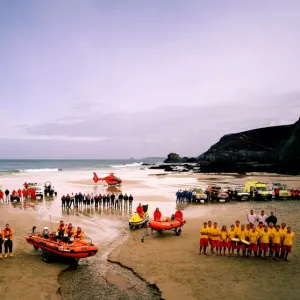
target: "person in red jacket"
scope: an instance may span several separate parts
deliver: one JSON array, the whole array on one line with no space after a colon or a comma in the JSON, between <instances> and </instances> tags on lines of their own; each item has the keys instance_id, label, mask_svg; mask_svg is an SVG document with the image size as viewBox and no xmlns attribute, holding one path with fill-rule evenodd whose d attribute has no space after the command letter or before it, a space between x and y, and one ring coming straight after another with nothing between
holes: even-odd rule
<instances>
[{"instance_id":1,"label":"person in red jacket","mask_svg":"<svg viewBox=\"0 0 300 300\"><path fill-rule=\"evenodd\" d=\"M295 192L295 199L298 200L299 200L299 189L296 189Z\"/></svg>"},{"instance_id":2,"label":"person in red jacket","mask_svg":"<svg viewBox=\"0 0 300 300\"><path fill-rule=\"evenodd\" d=\"M176 213L175 214L175 219L180 220L178 221L183 221L183 214L180 209L177 209Z\"/></svg>"},{"instance_id":3,"label":"person in red jacket","mask_svg":"<svg viewBox=\"0 0 300 300\"><path fill-rule=\"evenodd\" d=\"M18 189L17 193L18 193L19 198L22 198L22 193L21 189Z\"/></svg>"},{"instance_id":4,"label":"person in red jacket","mask_svg":"<svg viewBox=\"0 0 300 300\"><path fill-rule=\"evenodd\" d=\"M1 199L4 203L4 194L2 190L0 190L0 201ZM1 239L1 235L0 233L0 237Z\"/></svg>"},{"instance_id":5,"label":"person in red jacket","mask_svg":"<svg viewBox=\"0 0 300 300\"><path fill-rule=\"evenodd\" d=\"M139 215L142 219L144 214L143 208L140 202L139 205L136 210L136 211Z\"/></svg>"},{"instance_id":6,"label":"person in red jacket","mask_svg":"<svg viewBox=\"0 0 300 300\"><path fill-rule=\"evenodd\" d=\"M161 211L160 213L159 208L156 208L155 212L154 213L154 221L160 221L162 216Z\"/></svg>"},{"instance_id":7,"label":"person in red jacket","mask_svg":"<svg viewBox=\"0 0 300 300\"><path fill-rule=\"evenodd\" d=\"M291 199L293 200L295 196L295 190L293 189L291 189Z\"/></svg>"},{"instance_id":8,"label":"person in red jacket","mask_svg":"<svg viewBox=\"0 0 300 300\"><path fill-rule=\"evenodd\" d=\"M27 196L27 190L24 188L22 191L23 198L26 198Z\"/></svg>"}]
</instances>

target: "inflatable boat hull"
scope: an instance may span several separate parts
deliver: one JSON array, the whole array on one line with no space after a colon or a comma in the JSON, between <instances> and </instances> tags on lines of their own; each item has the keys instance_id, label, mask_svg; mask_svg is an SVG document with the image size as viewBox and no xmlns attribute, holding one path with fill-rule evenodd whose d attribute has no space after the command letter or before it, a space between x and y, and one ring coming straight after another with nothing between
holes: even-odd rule
<instances>
[{"instance_id":1,"label":"inflatable boat hull","mask_svg":"<svg viewBox=\"0 0 300 300\"><path fill-rule=\"evenodd\" d=\"M36 250L40 249L62 257L65 257L77 259L93 256L98 252L98 247L91 243L85 240L76 240L70 244L55 240L54 238L45 238L37 234L30 234L26 236L26 243L33 245Z\"/></svg>"}]
</instances>

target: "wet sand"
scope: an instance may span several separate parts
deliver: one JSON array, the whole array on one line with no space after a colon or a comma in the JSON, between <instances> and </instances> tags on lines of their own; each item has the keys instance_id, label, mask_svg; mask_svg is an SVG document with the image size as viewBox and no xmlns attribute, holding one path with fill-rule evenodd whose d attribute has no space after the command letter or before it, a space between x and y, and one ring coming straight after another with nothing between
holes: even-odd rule
<instances>
[{"instance_id":1,"label":"wet sand","mask_svg":"<svg viewBox=\"0 0 300 300\"><path fill-rule=\"evenodd\" d=\"M105 186L106 184L103 180L102 184L100 180L98 183L96 183L91 179L88 179L84 180L70 181L71 184L86 185L95 186L100 185ZM137 180L122 180L122 185L129 186L133 187L141 184L141 181Z\"/></svg>"},{"instance_id":2,"label":"wet sand","mask_svg":"<svg viewBox=\"0 0 300 300\"><path fill-rule=\"evenodd\" d=\"M188 300L201 299L222 299L226 300L239 299L264 299L272 293L272 299L300 299L300 288L298 282L298 278L300 274L300 240L297 235L300 231L299 213L300 202L292 201L275 203L274 201L269 203L256 202L252 203L217 204L192 206L184 208L184 214L188 220L181 236L175 236L174 232L155 233L145 237L144 242L141 242L141 236L145 234L145 229L137 230L133 232L127 242L110 254L109 259L134 269L138 274L152 284L156 284L161 291L163 299L184 299ZM279 223L286 222L297 233L292 253L288 262L282 261L248 259L235 257L203 256L198 256L199 229L202 223L209 220L216 221L221 225L231 226L236 219L246 224L246 216L250 208L254 208L257 212L264 208L267 213L274 210Z\"/></svg>"},{"instance_id":3,"label":"wet sand","mask_svg":"<svg viewBox=\"0 0 300 300\"><path fill-rule=\"evenodd\" d=\"M6 221L10 224L14 232L15 232L13 242L13 251L14 257L0 260L1 275L0 284L0 291L1 299L5 300L16 299L45 299L56 300L61 298L56 292L59 287L57 280L59 273L68 265L58 264L47 265L47 269L41 261L41 255L39 251L34 251L33 247L29 246L24 240L26 234L30 232L33 225L41 226L49 226L45 222L37 221L34 214L27 213L26 215L9 208L9 206L1 203L0 208L0 220L2 220L1 225L4 228Z\"/></svg>"},{"instance_id":4,"label":"wet sand","mask_svg":"<svg viewBox=\"0 0 300 300\"><path fill-rule=\"evenodd\" d=\"M109 188L102 185L95 186L92 180L83 179L70 181L69 174L55 174L51 180L59 192L58 197L40 201L34 200L26 200L24 205L0 203L0 227L9 221L15 232L15 258L0 261L0 265L10 267L3 269L0 285L1 299L70 299L155 299L159 299L158 293L130 271L118 266L120 264L130 268L149 283L156 284L162 292L165 299L252 299L266 299L258 291L264 289L268 296L271 290L274 299L300 299L300 293L296 283L300 270L299 244L297 237L300 227L298 223L300 203L292 201L288 202L218 204L184 207L184 214L188 221L180 238L172 232L166 232L162 235L147 236L142 244L141 239L145 234L145 229L129 232L128 221L132 212L101 208L86 208L62 210L60 200L63 193L82 191L86 193L125 192L134 194L133 210L140 201L144 204L149 203L151 216L156 206L160 207L164 215L168 215L175 210L175 194L178 188L204 187L213 183L223 186L243 185L246 180L252 179L264 182L284 182L290 187L300 186L300 177L274 176L255 176L247 178L239 175L193 174L180 173L163 176L150 176L152 171L139 171L133 176L129 173L124 173L121 178L134 178L124 182L122 188ZM289 262L262 261L223 257L203 257L198 255L199 228L203 221L210 219L229 225L238 218L243 222L250 207L258 209L265 208L266 212L274 211L280 221L286 221L296 231L296 242ZM67 222L82 226L95 243L100 245L99 255L80 261L78 269L68 269L69 265L59 262L45 264L40 260L41 253L35 251L24 241L24 237L34 224L39 227L49 226L48 216L52 214L55 225L62 217ZM2 180L3 187L7 187L11 190L29 179L23 175L11 176ZM35 181L44 182L50 175L44 175ZM37 175L31 175L34 183ZM117 264L107 262L108 255L110 260Z\"/></svg>"}]
</instances>

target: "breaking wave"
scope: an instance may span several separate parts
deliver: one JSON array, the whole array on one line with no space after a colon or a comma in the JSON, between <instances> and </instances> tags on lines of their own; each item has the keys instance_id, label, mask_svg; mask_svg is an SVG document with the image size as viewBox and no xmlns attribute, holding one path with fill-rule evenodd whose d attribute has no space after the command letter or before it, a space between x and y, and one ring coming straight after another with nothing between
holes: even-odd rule
<instances>
[{"instance_id":1,"label":"breaking wave","mask_svg":"<svg viewBox=\"0 0 300 300\"><path fill-rule=\"evenodd\" d=\"M56 168L46 168L42 169L31 169L9 170L0 170L0 173L7 173L11 174L22 173L38 173L53 172L57 172L62 171L62 169Z\"/></svg>"},{"instance_id":2,"label":"breaking wave","mask_svg":"<svg viewBox=\"0 0 300 300\"><path fill-rule=\"evenodd\" d=\"M119 165L112 165L112 167L118 168L133 167L138 167L142 165L144 163L142 162L138 163L134 163Z\"/></svg>"}]
</instances>

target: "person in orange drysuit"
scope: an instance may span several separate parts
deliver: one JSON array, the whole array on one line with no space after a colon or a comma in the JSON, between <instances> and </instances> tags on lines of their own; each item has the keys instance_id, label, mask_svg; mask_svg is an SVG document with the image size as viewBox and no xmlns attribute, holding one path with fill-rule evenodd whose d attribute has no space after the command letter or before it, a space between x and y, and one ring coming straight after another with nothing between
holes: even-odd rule
<instances>
[{"instance_id":1,"label":"person in orange drysuit","mask_svg":"<svg viewBox=\"0 0 300 300\"><path fill-rule=\"evenodd\" d=\"M81 228L82 227L77 227L77 230L75 234L74 238L79 239L83 239L85 235Z\"/></svg>"},{"instance_id":2,"label":"person in orange drysuit","mask_svg":"<svg viewBox=\"0 0 300 300\"><path fill-rule=\"evenodd\" d=\"M178 209L175 214L175 219L182 221L183 221L183 214L180 209Z\"/></svg>"},{"instance_id":3,"label":"person in orange drysuit","mask_svg":"<svg viewBox=\"0 0 300 300\"><path fill-rule=\"evenodd\" d=\"M68 236L69 238L74 237L75 233L75 230L71 223L68 223L70 224L66 227L65 232Z\"/></svg>"},{"instance_id":4,"label":"person in orange drysuit","mask_svg":"<svg viewBox=\"0 0 300 300\"><path fill-rule=\"evenodd\" d=\"M56 233L58 238L62 238L66 230L66 227L63 220L61 220L59 226L57 228Z\"/></svg>"},{"instance_id":5,"label":"person in orange drysuit","mask_svg":"<svg viewBox=\"0 0 300 300\"><path fill-rule=\"evenodd\" d=\"M13 241L12 243L13 236L13 232L9 225L10 224L6 224L6 226L3 231L4 244L5 252L5 256L3 257L7 258L8 252L9 252L10 257L13 257L12 251L13 247Z\"/></svg>"},{"instance_id":6,"label":"person in orange drysuit","mask_svg":"<svg viewBox=\"0 0 300 300\"><path fill-rule=\"evenodd\" d=\"M136 210L136 211L139 215L142 219L144 214L143 208L140 202L139 205Z\"/></svg>"},{"instance_id":7,"label":"person in orange drysuit","mask_svg":"<svg viewBox=\"0 0 300 300\"><path fill-rule=\"evenodd\" d=\"M162 214L161 213L159 210L159 208L156 208L155 212L154 213L154 221L160 221L161 219Z\"/></svg>"}]
</instances>

